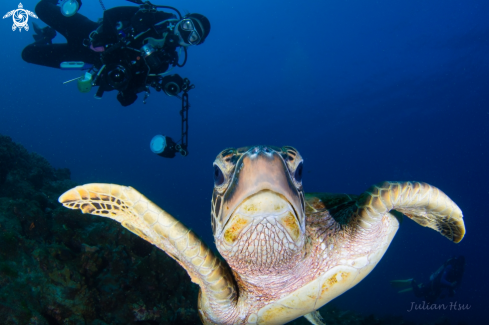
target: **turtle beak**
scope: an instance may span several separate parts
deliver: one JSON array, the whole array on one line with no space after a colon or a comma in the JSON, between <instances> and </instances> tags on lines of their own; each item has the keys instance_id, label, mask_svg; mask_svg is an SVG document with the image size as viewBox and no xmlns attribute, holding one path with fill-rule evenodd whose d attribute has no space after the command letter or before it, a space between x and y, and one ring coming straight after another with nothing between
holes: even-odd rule
<instances>
[{"instance_id":1,"label":"turtle beak","mask_svg":"<svg viewBox=\"0 0 489 325\"><path fill-rule=\"evenodd\" d=\"M257 146L249 149L240 159L237 163L231 183L223 198L223 204L221 216L221 224L224 225L221 232L226 228L226 224L231 220L234 212L246 201L247 211L251 211L256 208L256 216L260 216L273 214L274 209L278 210L280 205L290 205L295 220L290 220L286 223L294 224L295 229L289 232L296 233L298 237L305 229L305 215L301 198L303 196L291 180L291 176L285 163L281 155L274 150L266 146ZM259 193L264 193L265 195L253 200L249 199Z\"/></svg>"}]
</instances>

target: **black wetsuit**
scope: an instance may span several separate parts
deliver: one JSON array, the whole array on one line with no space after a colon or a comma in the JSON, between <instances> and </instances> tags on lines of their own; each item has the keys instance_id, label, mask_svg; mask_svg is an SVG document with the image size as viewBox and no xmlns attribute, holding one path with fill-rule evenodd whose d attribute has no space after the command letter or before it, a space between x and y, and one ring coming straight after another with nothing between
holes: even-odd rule
<instances>
[{"instance_id":1,"label":"black wetsuit","mask_svg":"<svg viewBox=\"0 0 489 325\"><path fill-rule=\"evenodd\" d=\"M61 44L51 44L47 42L38 41L25 47L22 53L22 57L26 62L60 69L60 63L67 61L80 61L94 65L99 70L103 65L107 65L97 85L104 91L118 90L118 100L124 107L132 104L137 98L137 94L146 88L148 68L138 51L146 38L160 39L164 36L168 40L164 45L162 50L158 53L161 63L157 71L151 71L151 73L161 73L166 71L170 65L175 65L178 60L176 49L178 45L178 41L173 34L165 30L159 30L153 26L160 21L176 18L173 14L160 11L143 11L138 7L131 6L117 7L104 11L102 26L78 13L70 17L63 16L57 4L59 0L40 0L35 9L36 13L41 20L61 34L67 39L67 43ZM124 63L131 68L131 80L122 90L109 86L104 79L104 74L108 73L112 67ZM130 45L131 49L127 49L124 44L120 42L122 33L128 28L137 35L143 32L144 36L132 41ZM103 52L96 52L89 46L105 48ZM93 37L90 42L90 33Z\"/></svg>"},{"instance_id":2,"label":"black wetsuit","mask_svg":"<svg viewBox=\"0 0 489 325\"><path fill-rule=\"evenodd\" d=\"M57 6L58 0L41 0L36 6L35 11L38 17L45 23L61 34L66 38L67 43L61 44L50 44L39 42L31 44L24 48L22 55L23 60L29 63L55 68L60 68L61 63L67 61L81 61L95 65L100 62L100 54L93 51L83 45L83 41L88 38L89 34L98 27L97 23L78 13L70 17L65 17L61 12L59 7Z\"/></svg>"}]
</instances>

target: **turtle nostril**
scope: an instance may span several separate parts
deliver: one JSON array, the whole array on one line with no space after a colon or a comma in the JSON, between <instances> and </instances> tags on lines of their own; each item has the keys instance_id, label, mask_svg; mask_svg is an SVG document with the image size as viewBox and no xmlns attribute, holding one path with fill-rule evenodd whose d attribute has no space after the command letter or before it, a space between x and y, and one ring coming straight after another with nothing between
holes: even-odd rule
<instances>
[{"instance_id":1,"label":"turtle nostril","mask_svg":"<svg viewBox=\"0 0 489 325\"><path fill-rule=\"evenodd\" d=\"M266 153L271 153L271 149L265 146L264 148L263 146L263 151Z\"/></svg>"}]
</instances>

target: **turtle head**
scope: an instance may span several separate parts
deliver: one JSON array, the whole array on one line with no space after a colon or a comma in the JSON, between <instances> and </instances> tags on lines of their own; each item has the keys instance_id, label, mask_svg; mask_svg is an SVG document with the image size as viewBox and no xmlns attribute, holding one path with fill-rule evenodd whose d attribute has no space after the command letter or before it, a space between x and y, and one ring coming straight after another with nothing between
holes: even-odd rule
<instances>
[{"instance_id":1,"label":"turtle head","mask_svg":"<svg viewBox=\"0 0 489 325\"><path fill-rule=\"evenodd\" d=\"M212 201L212 226L217 248L233 269L243 274L259 270L260 274L275 273L288 269L296 264L302 255L305 239L305 223L304 200L302 185L302 169L303 161L298 151L291 147L254 146L236 149L226 149L219 154L214 163L214 189Z\"/></svg>"}]
</instances>

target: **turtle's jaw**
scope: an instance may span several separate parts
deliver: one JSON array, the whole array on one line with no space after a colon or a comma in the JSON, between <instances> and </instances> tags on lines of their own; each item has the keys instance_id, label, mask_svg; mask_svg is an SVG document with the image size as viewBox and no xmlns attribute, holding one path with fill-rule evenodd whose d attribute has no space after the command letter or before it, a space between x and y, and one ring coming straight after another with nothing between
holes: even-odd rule
<instances>
[{"instance_id":1,"label":"turtle's jaw","mask_svg":"<svg viewBox=\"0 0 489 325\"><path fill-rule=\"evenodd\" d=\"M232 245L241 237L246 237L244 241L248 241L249 250L259 247L266 246L266 241L276 241L280 245L296 245L300 238L301 233L300 226L296 212L290 203L281 194L268 190L264 190L249 197L242 202L234 212L224 228L223 239L227 244ZM266 226L264 228L258 225Z\"/></svg>"},{"instance_id":2,"label":"turtle's jaw","mask_svg":"<svg viewBox=\"0 0 489 325\"><path fill-rule=\"evenodd\" d=\"M301 253L304 245L304 239L295 210L291 204L282 194L269 190L263 190L242 201L232 214L223 230L222 236L215 241L221 253L234 270L243 275L270 274L278 274L288 271L296 265L302 255Z\"/></svg>"}]
</instances>

